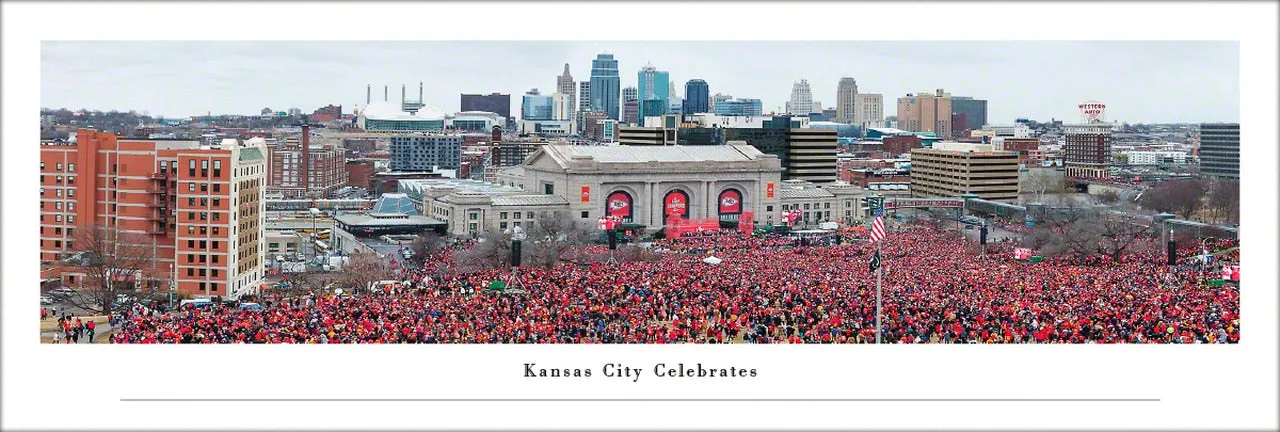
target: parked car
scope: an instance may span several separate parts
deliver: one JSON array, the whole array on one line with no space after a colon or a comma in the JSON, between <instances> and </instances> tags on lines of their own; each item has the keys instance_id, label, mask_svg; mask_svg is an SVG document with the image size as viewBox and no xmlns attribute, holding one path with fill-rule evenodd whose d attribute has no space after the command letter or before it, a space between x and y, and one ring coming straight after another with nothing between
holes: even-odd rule
<instances>
[{"instance_id":1,"label":"parked car","mask_svg":"<svg viewBox=\"0 0 1280 432\"><path fill-rule=\"evenodd\" d=\"M49 294L56 297L69 297L75 293L72 289L63 287L65 288L57 288L49 291Z\"/></svg>"},{"instance_id":2,"label":"parked car","mask_svg":"<svg viewBox=\"0 0 1280 432\"><path fill-rule=\"evenodd\" d=\"M53 302L53 298L47 295L43 295L40 297L41 305L51 305Z\"/></svg>"}]
</instances>

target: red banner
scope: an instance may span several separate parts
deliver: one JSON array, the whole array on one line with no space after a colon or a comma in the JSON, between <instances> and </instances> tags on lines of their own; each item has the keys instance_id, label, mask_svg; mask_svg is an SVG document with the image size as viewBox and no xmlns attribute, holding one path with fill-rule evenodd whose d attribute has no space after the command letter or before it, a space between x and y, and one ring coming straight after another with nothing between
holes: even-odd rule
<instances>
[{"instance_id":1,"label":"red banner","mask_svg":"<svg viewBox=\"0 0 1280 432\"><path fill-rule=\"evenodd\" d=\"M719 201L719 214L739 214L742 210L741 194L737 191L732 189L727 189L720 194Z\"/></svg>"},{"instance_id":2,"label":"red banner","mask_svg":"<svg viewBox=\"0 0 1280 432\"><path fill-rule=\"evenodd\" d=\"M632 201L630 195L622 191L618 191L609 195L606 201L606 215L624 218L630 218L632 213Z\"/></svg>"},{"instance_id":3,"label":"red banner","mask_svg":"<svg viewBox=\"0 0 1280 432\"><path fill-rule=\"evenodd\" d=\"M581 188L581 202L586 203L590 201L590 187L587 185L583 185Z\"/></svg>"},{"instance_id":4,"label":"red banner","mask_svg":"<svg viewBox=\"0 0 1280 432\"><path fill-rule=\"evenodd\" d=\"M774 198L774 195L775 187L773 182L767 182L766 187L766 197L772 199L770 198Z\"/></svg>"},{"instance_id":5,"label":"red banner","mask_svg":"<svg viewBox=\"0 0 1280 432\"><path fill-rule=\"evenodd\" d=\"M664 199L664 214L669 215L678 215L682 217L688 217L688 196L682 191L674 190L669 192Z\"/></svg>"}]
</instances>

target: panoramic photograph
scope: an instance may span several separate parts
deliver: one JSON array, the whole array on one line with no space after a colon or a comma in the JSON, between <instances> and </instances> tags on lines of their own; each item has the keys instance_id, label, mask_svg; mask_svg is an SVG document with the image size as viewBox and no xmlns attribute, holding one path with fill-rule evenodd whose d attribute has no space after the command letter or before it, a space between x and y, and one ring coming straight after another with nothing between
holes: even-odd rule
<instances>
[{"instance_id":1,"label":"panoramic photograph","mask_svg":"<svg viewBox=\"0 0 1280 432\"><path fill-rule=\"evenodd\" d=\"M40 342L47 344L919 344L1236 344L1240 342L1240 43L1231 41L1002 41L986 42L758 41L110 42L48 41L40 42Z\"/></svg>"}]
</instances>

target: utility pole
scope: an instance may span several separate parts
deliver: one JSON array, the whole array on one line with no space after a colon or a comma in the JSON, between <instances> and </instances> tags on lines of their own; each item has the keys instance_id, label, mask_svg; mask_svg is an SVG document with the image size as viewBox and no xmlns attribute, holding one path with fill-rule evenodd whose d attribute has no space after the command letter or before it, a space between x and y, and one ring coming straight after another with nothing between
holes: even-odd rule
<instances>
[{"instance_id":1,"label":"utility pole","mask_svg":"<svg viewBox=\"0 0 1280 432\"><path fill-rule=\"evenodd\" d=\"M169 294L168 311L171 312L173 311L173 305L176 292L176 268L173 264L169 264L171 276L169 290Z\"/></svg>"}]
</instances>

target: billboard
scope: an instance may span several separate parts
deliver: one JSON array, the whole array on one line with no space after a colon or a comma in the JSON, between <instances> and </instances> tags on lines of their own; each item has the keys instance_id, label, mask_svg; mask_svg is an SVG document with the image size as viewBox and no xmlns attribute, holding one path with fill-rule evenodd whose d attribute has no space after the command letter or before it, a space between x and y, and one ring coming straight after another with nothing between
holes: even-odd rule
<instances>
[{"instance_id":1,"label":"billboard","mask_svg":"<svg viewBox=\"0 0 1280 432\"><path fill-rule=\"evenodd\" d=\"M610 194L607 199L605 213L606 215L628 219L632 218L632 207L633 203L632 198L627 192L621 191L617 191Z\"/></svg>"},{"instance_id":2,"label":"billboard","mask_svg":"<svg viewBox=\"0 0 1280 432\"><path fill-rule=\"evenodd\" d=\"M1088 101L1078 105L1078 109L1080 110L1082 116L1087 123L1094 123L1103 120L1105 113L1106 105L1097 101Z\"/></svg>"},{"instance_id":3,"label":"billboard","mask_svg":"<svg viewBox=\"0 0 1280 432\"><path fill-rule=\"evenodd\" d=\"M683 218L688 218L688 205L689 199L687 194L680 190L672 190L666 194L663 201L664 215L678 215Z\"/></svg>"},{"instance_id":4,"label":"billboard","mask_svg":"<svg viewBox=\"0 0 1280 432\"><path fill-rule=\"evenodd\" d=\"M742 211L742 196L740 192L735 189L727 189L722 191L718 200L719 214L723 215L730 214L740 214Z\"/></svg>"}]
</instances>

